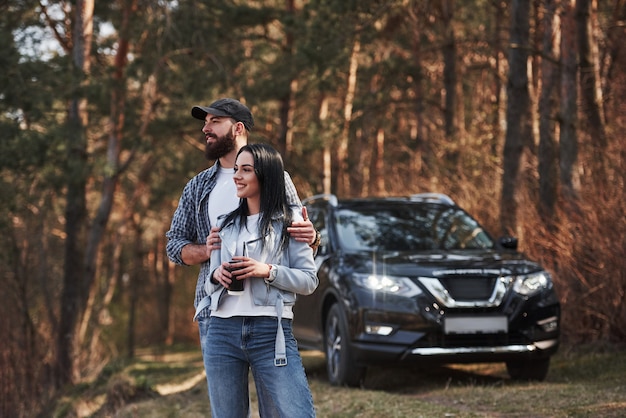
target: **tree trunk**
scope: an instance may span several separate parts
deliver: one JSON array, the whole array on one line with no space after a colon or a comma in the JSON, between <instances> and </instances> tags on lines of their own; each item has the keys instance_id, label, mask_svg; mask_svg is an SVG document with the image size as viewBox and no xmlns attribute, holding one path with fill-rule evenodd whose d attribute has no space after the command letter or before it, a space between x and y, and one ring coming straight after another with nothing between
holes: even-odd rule
<instances>
[{"instance_id":1,"label":"tree trunk","mask_svg":"<svg viewBox=\"0 0 626 418\"><path fill-rule=\"evenodd\" d=\"M524 147L535 160L538 152L538 144L540 136L539 129L539 117L540 73L542 58L537 51L543 50L542 43L543 43L541 25L542 19L545 15L545 11L543 5L543 0L532 0L531 11L532 20L530 29L531 37L529 41L529 60L528 65L529 83L530 111L530 119L532 135L524 139ZM535 169L534 167L528 167L531 171ZM537 139L537 144L534 140Z\"/></svg>"},{"instance_id":2,"label":"tree trunk","mask_svg":"<svg viewBox=\"0 0 626 418\"><path fill-rule=\"evenodd\" d=\"M360 167L358 170L350 169L348 175L351 187L351 194L358 196L368 195L369 182L370 176L370 167L369 163L373 157L373 148L370 139L369 131L365 133L363 128L356 128L353 139L350 142L350 148L349 152L350 158L350 167Z\"/></svg>"},{"instance_id":3,"label":"tree trunk","mask_svg":"<svg viewBox=\"0 0 626 418\"><path fill-rule=\"evenodd\" d=\"M331 154L332 144L332 139L327 137L322 134L323 142L323 153L322 157L323 161L322 173L323 193L328 194L332 193L332 158ZM324 93L322 92L319 100L317 118L315 119L316 125L317 132L323 132L326 121L328 117L328 99Z\"/></svg>"},{"instance_id":4,"label":"tree trunk","mask_svg":"<svg viewBox=\"0 0 626 418\"><path fill-rule=\"evenodd\" d=\"M454 143L456 139L457 126L456 125L456 108L457 78L456 57L457 53L455 36L452 22L453 18L454 10L453 0L443 0L441 4L442 6L442 19L444 26L444 32L443 61L444 65L443 74L443 79L445 95L444 106L444 130L448 141ZM456 160L458 153L454 153Z\"/></svg>"},{"instance_id":5,"label":"tree trunk","mask_svg":"<svg viewBox=\"0 0 626 418\"><path fill-rule=\"evenodd\" d=\"M561 75L560 138L559 158L561 191L565 198L571 201L579 196L579 179L576 167L578 156L578 141L576 128L577 120L577 86L576 79L577 73L576 32L574 17L574 0L567 0L563 2L562 24L561 53L562 71Z\"/></svg>"},{"instance_id":6,"label":"tree trunk","mask_svg":"<svg viewBox=\"0 0 626 418\"><path fill-rule=\"evenodd\" d=\"M602 58L598 61L607 63L603 68L601 75L603 81L605 102L604 103L604 113L606 121L613 121L626 114L626 101L621 100L625 87L623 79L624 75L623 69L626 68L626 56L623 39L626 35L626 27L623 23L626 19L626 4L621 7L618 3L614 8L610 21L607 25L606 48ZM624 0L619 1L624 4ZM623 169L621 174L625 174Z\"/></svg>"},{"instance_id":7,"label":"tree trunk","mask_svg":"<svg viewBox=\"0 0 626 418\"><path fill-rule=\"evenodd\" d=\"M378 128L376 132L376 137L372 149L370 167L370 191L375 195L381 196L386 191L385 184L384 159L385 131L381 128Z\"/></svg>"},{"instance_id":8,"label":"tree trunk","mask_svg":"<svg viewBox=\"0 0 626 418\"><path fill-rule=\"evenodd\" d=\"M131 16L136 9L136 0L124 3L121 28L119 34L118 46L114 62L113 83L111 94L108 140L107 147L107 164L104 174L101 199L94 219L89 231L88 239L86 244L85 269L82 286L84 294L90 295L96 274L98 253L110 216L113 207L116 189L121 171L120 162L121 146L125 117L126 88L125 71L130 45L129 36L130 30L129 26ZM91 307L85 306L80 314L92 316L92 312L86 312ZM92 339L92 344L97 341L98 331ZM77 345L82 346L84 341L78 340ZM80 333L84 336L88 333ZM98 305L93 303L94 308Z\"/></svg>"},{"instance_id":9,"label":"tree trunk","mask_svg":"<svg viewBox=\"0 0 626 418\"><path fill-rule=\"evenodd\" d=\"M580 86L582 110L587 117L580 121L587 121L587 126L581 128L588 131L592 145L591 172L593 181L603 190L607 183L606 162L607 141L602 104L602 93L599 84L599 70L597 44L594 34L594 19L597 8L596 0L576 0L576 13L580 74L579 78Z\"/></svg>"},{"instance_id":10,"label":"tree trunk","mask_svg":"<svg viewBox=\"0 0 626 418\"><path fill-rule=\"evenodd\" d=\"M131 229L135 239L135 244L133 250L133 260L131 264L131 272L128 278L128 288L129 294L128 307L128 318L126 344L126 352L127 358L134 358L135 352L135 340L136 326L137 308L139 297L139 290L141 278L143 274L142 261L143 263L143 253L141 235L141 229L137 223L132 223Z\"/></svg>"},{"instance_id":11,"label":"tree trunk","mask_svg":"<svg viewBox=\"0 0 626 418\"><path fill-rule=\"evenodd\" d=\"M422 162L423 144L427 137L427 132L424 114L425 104L424 81L422 55L422 44L420 39L423 29L424 12L421 8L422 2L413 2L413 7L408 11L413 29L411 44L415 70L414 88L415 90L415 111L416 125L411 134L411 141L410 148L412 154L410 170L412 178L419 178L422 170Z\"/></svg>"},{"instance_id":12,"label":"tree trunk","mask_svg":"<svg viewBox=\"0 0 626 418\"><path fill-rule=\"evenodd\" d=\"M524 139L531 135L529 108L530 103L527 71L529 36L529 0L512 0L511 16L512 20L510 38L509 63L509 76L507 84L507 127L503 155L503 166L501 209L500 216L502 233L507 234L515 233L517 226L517 192Z\"/></svg>"},{"instance_id":13,"label":"tree trunk","mask_svg":"<svg viewBox=\"0 0 626 418\"><path fill-rule=\"evenodd\" d=\"M74 10L72 63L77 79L73 96L69 105L68 118L69 133L68 138L68 167L67 198L65 214L66 221L65 260L63 286L60 303L60 317L56 345L55 382L58 388L73 380L73 349L76 324L87 297L82 283L84 276L84 256L83 249L85 244L86 196L87 145L86 130L88 114L87 109L87 101L82 90L90 70L90 53L93 30L93 18L94 0L77 0Z\"/></svg>"},{"instance_id":14,"label":"tree trunk","mask_svg":"<svg viewBox=\"0 0 626 418\"><path fill-rule=\"evenodd\" d=\"M282 148L281 152L286 162L289 160L293 149L293 121L296 104L296 96L298 83L297 79L292 79L289 85L288 95L280 100L280 127L281 133L279 134L280 144Z\"/></svg>"},{"instance_id":15,"label":"tree trunk","mask_svg":"<svg viewBox=\"0 0 626 418\"><path fill-rule=\"evenodd\" d=\"M157 267L159 276L161 276L165 287L164 294L164 302L167 308L167 313L166 317L167 323L165 326L165 337L164 344L167 346L171 346L174 342L174 318L172 306L172 302L174 283L174 275L170 273L169 265L170 266L169 260L166 255L165 245L166 247L165 232L164 230L157 242L157 259L159 260L159 264Z\"/></svg>"},{"instance_id":16,"label":"tree trunk","mask_svg":"<svg viewBox=\"0 0 626 418\"><path fill-rule=\"evenodd\" d=\"M493 108L493 139L491 147L491 155L495 160L499 153L499 147L504 141L504 132L503 127L505 126L506 116L505 106L506 100L506 92L501 81L505 78L503 61L504 61L504 54L500 40L504 37L504 18L507 6L504 1L494 1L495 13L495 23L492 44L494 51L495 62L494 87L494 96L495 102Z\"/></svg>"},{"instance_id":17,"label":"tree trunk","mask_svg":"<svg viewBox=\"0 0 626 418\"><path fill-rule=\"evenodd\" d=\"M348 76L346 94L344 100L344 104L343 127L341 132L337 149L337 168L338 166L337 178L338 182L337 189L338 194L348 196L352 196L350 185L349 175L348 154L350 127L352 115L353 103L356 90L358 63L358 57L360 49L360 44L359 40L355 40L352 46L352 51L350 57L350 64Z\"/></svg>"},{"instance_id":18,"label":"tree trunk","mask_svg":"<svg viewBox=\"0 0 626 418\"><path fill-rule=\"evenodd\" d=\"M285 160L289 160L293 146L293 118L296 105L295 100L297 90L298 82L297 78L292 78L289 83L287 94L280 99L280 126L279 141L283 149L280 150ZM285 37L285 42L283 48L284 57L282 62L290 62L293 56L294 32L290 27L286 32ZM294 0L286 0L286 13L295 20L296 7Z\"/></svg>"},{"instance_id":19,"label":"tree trunk","mask_svg":"<svg viewBox=\"0 0 626 418\"><path fill-rule=\"evenodd\" d=\"M556 12L556 0L545 0L543 22L543 51L541 65L542 88L539 103L539 137L540 137L538 158L539 176L539 211L543 216L544 222L549 222L553 219L556 201L558 181L557 148L555 136L555 127L557 99L558 68L556 68L557 57L555 56L560 36L558 16Z\"/></svg>"}]
</instances>

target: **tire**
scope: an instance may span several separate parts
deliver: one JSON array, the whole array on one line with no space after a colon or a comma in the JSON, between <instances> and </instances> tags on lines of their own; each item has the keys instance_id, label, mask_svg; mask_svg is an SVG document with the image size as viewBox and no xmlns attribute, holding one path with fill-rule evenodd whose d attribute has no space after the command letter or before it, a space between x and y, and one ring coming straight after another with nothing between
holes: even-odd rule
<instances>
[{"instance_id":1,"label":"tire","mask_svg":"<svg viewBox=\"0 0 626 418\"><path fill-rule=\"evenodd\" d=\"M344 313L338 304L333 304L329 310L325 326L325 350L328 378L331 385L338 386L342 386L359 387L365 376L366 368L356 364L350 345L347 324Z\"/></svg>"},{"instance_id":2,"label":"tire","mask_svg":"<svg viewBox=\"0 0 626 418\"><path fill-rule=\"evenodd\" d=\"M543 381L546 377L548 373L550 361L549 357L545 358L516 361L507 361L506 365L508 373L513 380L524 381Z\"/></svg>"}]
</instances>

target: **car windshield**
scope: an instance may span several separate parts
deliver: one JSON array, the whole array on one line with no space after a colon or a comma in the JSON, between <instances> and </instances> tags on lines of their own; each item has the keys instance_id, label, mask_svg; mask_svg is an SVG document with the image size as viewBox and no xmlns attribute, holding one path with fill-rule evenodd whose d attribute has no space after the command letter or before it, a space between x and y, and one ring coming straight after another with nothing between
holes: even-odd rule
<instances>
[{"instance_id":1,"label":"car windshield","mask_svg":"<svg viewBox=\"0 0 626 418\"><path fill-rule=\"evenodd\" d=\"M445 205L433 204L414 204L397 202L389 205L368 205L364 203L357 207L339 209L337 213L337 231L342 247L349 251L414 251L474 249L484 249L493 248L494 242L478 223L465 212L457 208Z\"/></svg>"}]
</instances>

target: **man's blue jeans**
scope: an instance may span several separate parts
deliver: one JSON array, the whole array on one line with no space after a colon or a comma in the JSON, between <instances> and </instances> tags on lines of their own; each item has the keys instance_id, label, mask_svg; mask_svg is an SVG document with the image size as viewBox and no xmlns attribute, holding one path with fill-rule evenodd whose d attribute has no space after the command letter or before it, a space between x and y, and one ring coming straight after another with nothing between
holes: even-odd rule
<instances>
[{"instance_id":1,"label":"man's blue jeans","mask_svg":"<svg viewBox=\"0 0 626 418\"><path fill-rule=\"evenodd\" d=\"M200 336L213 418L244 418L249 416L248 372L251 368L258 397L260 417L314 417L315 413L311 394L295 338L292 333L291 320L283 319L282 324L285 337L287 364L283 366L276 366L274 360L277 325L277 317L242 317L222 318L213 317L199 319Z\"/></svg>"}]
</instances>

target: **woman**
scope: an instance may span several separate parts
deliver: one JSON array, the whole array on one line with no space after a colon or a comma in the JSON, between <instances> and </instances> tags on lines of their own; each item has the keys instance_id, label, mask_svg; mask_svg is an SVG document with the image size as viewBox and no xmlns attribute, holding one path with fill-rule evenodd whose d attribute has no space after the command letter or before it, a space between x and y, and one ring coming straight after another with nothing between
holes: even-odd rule
<instances>
[{"instance_id":1,"label":"woman","mask_svg":"<svg viewBox=\"0 0 626 418\"><path fill-rule=\"evenodd\" d=\"M221 249L211 253L211 266L218 266L211 271L211 280L206 284L207 298L198 308L208 307L210 311L209 336L210 342L205 367L207 374L212 415L215 418L229 417L238 418L249 416L248 387L248 370L252 371L258 396L260 417L306 417L315 416L312 398L291 325L296 294L310 295L318 285L312 250L308 245L290 238L285 229L294 220L302 220L299 210L289 207L285 193L283 162L278 152L270 146L262 144L250 144L241 148L236 158L234 179L240 203L237 209L224 217L221 223ZM243 281L244 287L242 294L228 294L233 281ZM235 263L238 270L232 270L231 263Z\"/></svg>"}]
</instances>

